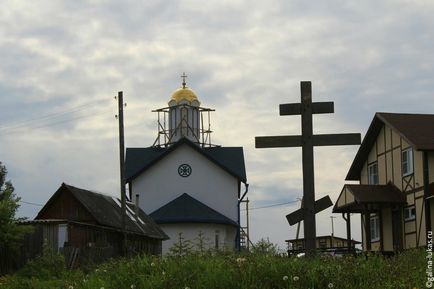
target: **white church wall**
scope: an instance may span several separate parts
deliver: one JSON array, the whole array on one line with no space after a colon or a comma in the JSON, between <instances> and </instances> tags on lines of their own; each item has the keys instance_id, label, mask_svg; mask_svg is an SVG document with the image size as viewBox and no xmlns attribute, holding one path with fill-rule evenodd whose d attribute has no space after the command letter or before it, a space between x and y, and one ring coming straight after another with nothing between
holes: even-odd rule
<instances>
[{"instance_id":1,"label":"white church wall","mask_svg":"<svg viewBox=\"0 0 434 289\"><path fill-rule=\"evenodd\" d=\"M168 240L162 242L162 253L167 254L172 246L179 241L179 233L182 233L183 240L188 240L193 244L193 249L197 250L198 238L201 231L204 242L204 247L207 249L216 249L216 235L218 235L218 250L232 250L235 248L236 228L232 226L217 224L204 224L196 223L192 224L188 223L182 223L180 224L160 224L161 229L171 238Z\"/></svg>"},{"instance_id":2,"label":"white church wall","mask_svg":"<svg viewBox=\"0 0 434 289\"><path fill-rule=\"evenodd\" d=\"M184 193L188 194L194 198L224 215L237 222L237 216L238 180L231 175L186 144L179 147L151 167L132 181L132 193L134 198L137 193L140 197L140 206L147 214L151 213ZM178 173L178 167L182 164L189 164L192 169L191 175L187 177L181 177Z\"/></svg>"}]
</instances>

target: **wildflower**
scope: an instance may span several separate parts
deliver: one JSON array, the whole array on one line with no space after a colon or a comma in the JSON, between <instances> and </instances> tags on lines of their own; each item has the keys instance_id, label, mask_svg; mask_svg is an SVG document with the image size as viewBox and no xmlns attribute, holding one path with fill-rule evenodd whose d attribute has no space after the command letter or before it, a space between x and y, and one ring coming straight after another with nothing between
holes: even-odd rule
<instances>
[{"instance_id":1,"label":"wildflower","mask_svg":"<svg viewBox=\"0 0 434 289\"><path fill-rule=\"evenodd\" d=\"M154 267L155 265L156 264L152 262L150 265L152 266L150 267Z\"/></svg>"},{"instance_id":2,"label":"wildflower","mask_svg":"<svg viewBox=\"0 0 434 289\"><path fill-rule=\"evenodd\" d=\"M295 282L299 280L299 277L298 276L294 276L293 278L293 282L294 280Z\"/></svg>"},{"instance_id":3,"label":"wildflower","mask_svg":"<svg viewBox=\"0 0 434 289\"><path fill-rule=\"evenodd\" d=\"M68 289L74 289L74 288L71 284L70 286L69 284Z\"/></svg>"},{"instance_id":4,"label":"wildflower","mask_svg":"<svg viewBox=\"0 0 434 289\"><path fill-rule=\"evenodd\" d=\"M328 286L328 288L333 288L334 287L333 283L329 283Z\"/></svg>"},{"instance_id":5,"label":"wildflower","mask_svg":"<svg viewBox=\"0 0 434 289\"><path fill-rule=\"evenodd\" d=\"M247 259L243 258L240 257L236 259L236 262L240 264L241 263L247 261L245 260Z\"/></svg>"},{"instance_id":6,"label":"wildflower","mask_svg":"<svg viewBox=\"0 0 434 289\"><path fill-rule=\"evenodd\" d=\"M98 272L99 270L100 269L95 269L95 272Z\"/></svg>"},{"instance_id":7,"label":"wildflower","mask_svg":"<svg viewBox=\"0 0 434 289\"><path fill-rule=\"evenodd\" d=\"M162 271L162 275L165 275L167 273L164 271Z\"/></svg>"},{"instance_id":8,"label":"wildflower","mask_svg":"<svg viewBox=\"0 0 434 289\"><path fill-rule=\"evenodd\" d=\"M83 278L83 283L86 283L87 281L86 277L84 280Z\"/></svg>"},{"instance_id":9,"label":"wildflower","mask_svg":"<svg viewBox=\"0 0 434 289\"><path fill-rule=\"evenodd\" d=\"M106 273L108 271L104 269L103 272Z\"/></svg>"},{"instance_id":10,"label":"wildflower","mask_svg":"<svg viewBox=\"0 0 434 289\"><path fill-rule=\"evenodd\" d=\"M286 276L283 276L283 281L287 281L288 280L288 276L284 275Z\"/></svg>"},{"instance_id":11,"label":"wildflower","mask_svg":"<svg viewBox=\"0 0 434 289\"><path fill-rule=\"evenodd\" d=\"M190 287L186 286L185 289L190 289Z\"/></svg>"},{"instance_id":12,"label":"wildflower","mask_svg":"<svg viewBox=\"0 0 434 289\"><path fill-rule=\"evenodd\" d=\"M100 289L104 289L104 287L100 287Z\"/></svg>"},{"instance_id":13,"label":"wildflower","mask_svg":"<svg viewBox=\"0 0 434 289\"><path fill-rule=\"evenodd\" d=\"M132 284L130 287L131 289L135 289L136 286Z\"/></svg>"}]
</instances>

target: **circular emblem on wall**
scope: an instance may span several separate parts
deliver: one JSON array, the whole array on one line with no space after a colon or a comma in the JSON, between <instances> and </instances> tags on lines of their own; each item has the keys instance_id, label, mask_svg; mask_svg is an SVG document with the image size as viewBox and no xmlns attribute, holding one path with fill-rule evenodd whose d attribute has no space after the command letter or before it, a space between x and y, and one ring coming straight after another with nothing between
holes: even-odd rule
<instances>
[{"instance_id":1,"label":"circular emblem on wall","mask_svg":"<svg viewBox=\"0 0 434 289\"><path fill-rule=\"evenodd\" d=\"M192 171L192 169L190 165L186 164L181 164L178 168L178 174L182 177L187 177L191 175Z\"/></svg>"}]
</instances>

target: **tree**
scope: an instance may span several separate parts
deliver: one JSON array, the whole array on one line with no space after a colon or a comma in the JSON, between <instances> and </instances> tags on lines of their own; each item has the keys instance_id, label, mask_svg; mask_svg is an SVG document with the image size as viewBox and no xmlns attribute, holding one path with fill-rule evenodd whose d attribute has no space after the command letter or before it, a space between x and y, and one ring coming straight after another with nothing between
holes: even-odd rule
<instances>
[{"instance_id":1,"label":"tree","mask_svg":"<svg viewBox=\"0 0 434 289\"><path fill-rule=\"evenodd\" d=\"M252 253L256 254L267 255L275 256L279 255L280 251L278 245L271 242L267 239L267 240L263 238L256 242L252 248Z\"/></svg>"},{"instance_id":2,"label":"tree","mask_svg":"<svg viewBox=\"0 0 434 289\"><path fill-rule=\"evenodd\" d=\"M6 180L7 170L5 166L0 162L0 250L5 250L11 252L15 251L18 249L25 234L31 231L32 227L18 224L18 222L25 220L25 218L17 218L16 213L20 205L19 204L20 198L14 194L14 188L11 182Z\"/></svg>"}]
</instances>

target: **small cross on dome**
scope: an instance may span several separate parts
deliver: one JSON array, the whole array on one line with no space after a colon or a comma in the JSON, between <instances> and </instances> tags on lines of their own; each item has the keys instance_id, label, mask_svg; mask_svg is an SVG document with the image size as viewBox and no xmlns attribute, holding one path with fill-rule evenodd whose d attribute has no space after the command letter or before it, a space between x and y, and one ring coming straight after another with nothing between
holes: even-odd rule
<instances>
[{"instance_id":1,"label":"small cross on dome","mask_svg":"<svg viewBox=\"0 0 434 289\"><path fill-rule=\"evenodd\" d=\"M182 86L185 90L186 87L186 80L187 76L184 71L183 74L181 76L182 80L183 78Z\"/></svg>"}]
</instances>

